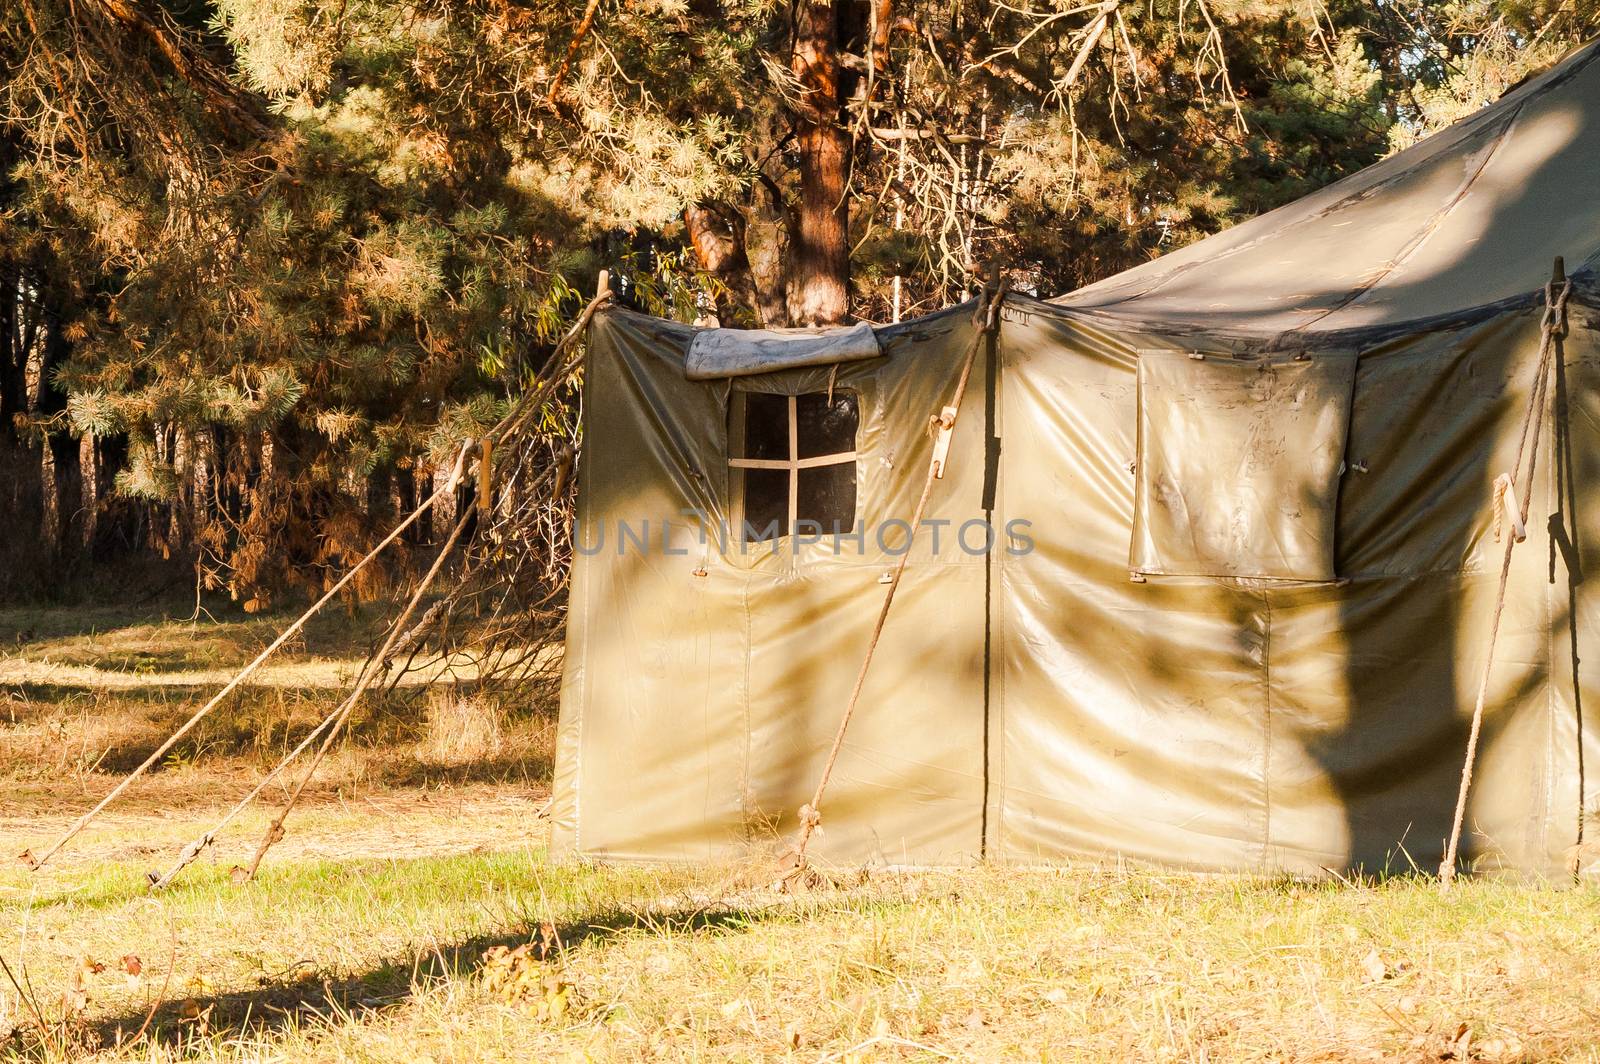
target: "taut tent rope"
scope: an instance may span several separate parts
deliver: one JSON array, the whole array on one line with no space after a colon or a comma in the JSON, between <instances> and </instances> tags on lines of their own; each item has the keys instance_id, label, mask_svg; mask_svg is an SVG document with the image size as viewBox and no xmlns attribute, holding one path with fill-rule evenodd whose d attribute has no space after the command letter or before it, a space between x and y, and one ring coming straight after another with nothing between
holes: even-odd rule
<instances>
[{"instance_id":1,"label":"taut tent rope","mask_svg":"<svg viewBox=\"0 0 1600 1064\"><path fill-rule=\"evenodd\" d=\"M1566 308L1572 285L1561 258L1556 259L1552 281L1544 287L1545 302L1535 382L1529 399L1511 475L1502 474L1496 481L1494 495L1496 535L1504 533L1505 543L1489 637L1472 719L1452 827L1439 873L1441 889L1446 891L1455 879L1459 845L1474 768L1497 639L1506 598L1512 554L1516 544L1526 538L1525 530L1532 498L1532 485L1556 342L1567 334ZM1505 512L1512 506L1518 507L1513 515ZM1523 473L1523 457L1526 452L1527 462ZM1519 496L1516 486L1520 481L1522 488Z\"/></svg>"},{"instance_id":2,"label":"taut tent rope","mask_svg":"<svg viewBox=\"0 0 1600 1064\"><path fill-rule=\"evenodd\" d=\"M811 801L799 809L799 830L791 855L792 865L783 882L805 877L807 870L807 850L811 837L821 822L821 805L848 728L858 704L864 684L910 554L909 540L895 566L854 684L833 738L830 750ZM937 437L952 432L966 391L979 347L995 327L1006 286L1001 282L984 288L984 296L974 313L975 333L965 354L960 375L951 401L937 414L930 416L930 426L936 441L921 494L910 519L910 537L914 538L925 512L935 481L943 477L946 450L937 443Z\"/></svg>"}]
</instances>

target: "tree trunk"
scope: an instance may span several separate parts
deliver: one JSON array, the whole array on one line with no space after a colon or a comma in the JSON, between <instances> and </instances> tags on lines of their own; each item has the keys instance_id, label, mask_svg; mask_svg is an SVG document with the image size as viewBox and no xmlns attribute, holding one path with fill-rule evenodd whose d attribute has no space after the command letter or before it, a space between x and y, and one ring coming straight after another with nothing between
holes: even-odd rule
<instances>
[{"instance_id":1,"label":"tree trunk","mask_svg":"<svg viewBox=\"0 0 1600 1064\"><path fill-rule=\"evenodd\" d=\"M170 504L168 540L174 550L187 545L190 531L193 527L192 454L191 440L187 430L180 426L172 428L172 463L177 479L177 487Z\"/></svg>"},{"instance_id":2,"label":"tree trunk","mask_svg":"<svg viewBox=\"0 0 1600 1064\"><path fill-rule=\"evenodd\" d=\"M95 437L86 431L79 439L79 465L81 492L81 520L79 529L83 548L87 551L92 548L97 531L100 487L99 478L99 465Z\"/></svg>"},{"instance_id":3,"label":"tree trunk","mask_svg":"<svg viewBox=\"0 0 1600 1064\"><path fill-rule=\"evenodd\" d=\"M207 426L196 430L194 441L194 457L191 481L193 516L198 524L210 520L213 494L212 482L217 470L217 443L214 430Z\"/></svg>"},{"instance_id":4,"label":"tree trunk","mask_svg":"<svg viewBox=\"0 0 1600 1064\"><path fill-rule=\"evenodd\" d=\"M849 256L845 192L852 141L843 124L839 53L843 0L801 0L792 69L805 94L794 115L795 144L799 155L800 196L793 222L787 283L788 314L793 325L839 324L848 317Z\"/></svg>"},{"instance_id":5,"label":"tree trunk","mask_svg":"<svg viewBox=\"0 0 1600 1064\"><path fill-rule=\"evenodd\" d=\"M448 537L458 518L457 491L443 491L430 510L432 537L435 543L441 542ZM453 468L453 460L436 464L433 469L433 482L435 490L441 490L448 484Z\"/></svg>"},{"instance_id":6,"label":"tree trunk","mask_svg":"<svg viewBox=\"0 0 1600 1064\"><path fill-rule=\"evenodd\" d=\"M41 544L46 556L54 556L60 544L60 490L54 444L50 438L44 438L41 444L40 481L41 489L41 521L40 528Z\"/></svg>"},{"instance_id":7,"label":"tree trunk","mask_svg":"<svg viewBox=\"0 0 1600 1064\"><path fill-rule=\"evenodd\" d=\"M40 542L47 556L54 556L60 543L60 488L53 443L48 435L42 435L39 472L40 494ZM47 345L37 331L32 331L24 343L26 405L29 412L36 416L42 413L45 401Z\"/></svg>"},{"instance_id":8,"label":"tree trunk","mask_svg":"<svg viewBox=\"0 0 1600 1064\"><path fill-rule=\"evenodd\" d=\"M717 314L723 327L739 325L740 312L758 327L767 325L746 249L745 219L737 209L725 204L705 203L693 205L685 209L684 215L687 232L701 268L712 275L725 289L717 298Z\"/></svg>"}]
</instances>

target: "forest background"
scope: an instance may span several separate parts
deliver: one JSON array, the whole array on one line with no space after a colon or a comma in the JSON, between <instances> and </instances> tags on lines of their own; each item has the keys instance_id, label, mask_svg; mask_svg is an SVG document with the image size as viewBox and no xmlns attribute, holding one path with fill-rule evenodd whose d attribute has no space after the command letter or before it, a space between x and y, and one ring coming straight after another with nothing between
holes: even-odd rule
<instances>
[{"instance_id":1,"label":"forest background","mask_svg":"<svg viewBox=\"0 0 1600 1064\"><path fill-rule=\"evenodd\" d=\"M183 584L259 611L323 589L447 476L459 442L491 424L526 390L607 269L622 303L681 320L771 326L902 320L967 298L984 263L1000 263L1013 287L1048 297L1087 284L1306 194L1466 115L1597 31L1600 4L1580 0L185 0L0 0L0 601L141 595ZM572 458L581 445L578 389L547 409L520 461L554 468L537 499L500 503L544 510L549 560L531 578L559 584ZM378 598L407 576L457 517L443 504L351 592Z\"/></svg>"}]
</instances>

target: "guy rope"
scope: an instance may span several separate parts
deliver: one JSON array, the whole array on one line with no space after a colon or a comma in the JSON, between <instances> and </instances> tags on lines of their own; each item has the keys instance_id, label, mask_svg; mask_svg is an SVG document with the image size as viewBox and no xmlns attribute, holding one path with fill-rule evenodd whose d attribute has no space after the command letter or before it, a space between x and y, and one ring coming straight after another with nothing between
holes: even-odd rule
<instances>
[{"instance_id":1,"label":"guy rope","mask_svg":"<svg viewBox=\"0 0 1600 1064\"><path fill-rule=\"evenodd\" d=\"M1514 545L1525 540L1539 443L1556 347L1568 332L1566 309L1572 282L1566 277L1563 260L1557 256L1551 281L1545 286L1541 338L1534 379L1511 474L1502 473L1495 481L1493 495L1495 539L1505 539L1496 597L1486 651L1471 724L1452 827L1445 855L1439 869L1441 889L1447 891L1456 877L1459 845L1472 779L1498 634L1504 608ZM1523 469L1524 453L1527 457L1525 473Z\"/></svg>"},{"instance_id":2,"label":"guy rope","mask_svg":"<svg viewBox=\"0 0 1600 1064\"><path fill-rule=\"evenodd\" d=\"M437 488L254 659L188 719L103 799L72 823L62 836L39 856L27 850L19 858L33 871L41 868L142 775L150 769L353 580L355 576L444 496L455 492L463 478L469 457L476 453L479 465L478 495L481 507L487 491L492 451L525 430L532 419L580 367L582 359L578 344L594 314L611 298L608 272L601 270L597 293L557 345L548 360L549 370L529 388L504 417L477 440L467 440L460 449L447 482ZM350 695L272 769L265 778L212 829L186 847L167 874L149 877L153 886L164 886L212 842L217 832L229 822L321 734L324 743L279 817L274 821L251 867L252 873L269 845L282 835L282 822L361 696L376 677L386 656L394 650L421 596L437 576L447 556L464 529L469 513L458 522L401 614L390 625L380 651L370 657Z\"/></svg>"},{"instance_id":3,"label":"guy rope","mask_svg":"<svg viewBox=\"0 0 1600 1064\"><path fill-rule=\"evenodd\" d=\"M882 633L910 554L911 543L907 541L906 548L899 556L886 590L873 630L812 799L798 810L799 828L793 849L785 856L789 867L782 883L807 882L810 877L807 859L809 841L821 822L822 801L842 748L847 730L857 706ZM975 330L966 352L955 390L949 403L929 418L929 427L934 443L925 482L909 523L912 539L922 520L935 482L943 477L952 435L980 345L995 328L1005 292L1004 281L986 285L972 318Z\"/></svg>"}]
</instances>

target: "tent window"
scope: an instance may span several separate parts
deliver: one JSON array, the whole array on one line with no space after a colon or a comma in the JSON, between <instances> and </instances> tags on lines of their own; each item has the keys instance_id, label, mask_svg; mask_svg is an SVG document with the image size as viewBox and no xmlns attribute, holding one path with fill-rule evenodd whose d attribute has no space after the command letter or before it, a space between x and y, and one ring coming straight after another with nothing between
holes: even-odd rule
<instances>
[{"instance_id":1,"label":"tent window","mask_svg":"<svg viewBox=\"0 0 1600 1064\"><path fill-rule=\"evenodd\" d=\"M748 543L790 536L796 528L828 534L846 534L854 529L856 495L855 440L860 417L856 393L837 389L830 395L822 392L788 396L736 391L730 417L731 466L735 473L735 489L742 504L742 539Z\"/></svg>"}]
</instances>

